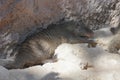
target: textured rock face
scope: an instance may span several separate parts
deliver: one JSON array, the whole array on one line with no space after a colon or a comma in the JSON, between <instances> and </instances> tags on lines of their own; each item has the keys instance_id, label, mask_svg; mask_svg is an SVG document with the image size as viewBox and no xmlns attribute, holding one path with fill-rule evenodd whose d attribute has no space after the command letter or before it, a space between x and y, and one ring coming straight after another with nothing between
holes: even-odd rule
<instances>
[{"instance_id":1,"label":"textured rock face","mask_svg":"<svg viewBox=\"0 0 120 80\"><path fill-rule=\"evenodd\" d=\"M93 29L97 29L100 27L104 27L107 25L116 27L117 26L120 24L119 22L120 18L120 1L118 0L0 0L0 58L6 58L10 56L6 54L10 54L14 49L17 43L21 43L26 37L27 36L37 31L39 27L40 28L46 28L46 26L52 23L54 23L64 18L68 20L73 20L78 21L82 20L87 26L92 28Z\"/></svg>"},{"instance_id":2,"label":"textured rock face","mask_svg":"<svg viewBox=\"0 0 120 80\"><path fill-rule=\"evenodd\" d=\"M48 24L53 23L59 20L63 17L63 13L62 15L59 4L60 3L56 0L50 0L52 1L46 0L0 0L0 33L1 31L0 38L0 56L2 58L6 58L6 54L8 53L9 54L13 51L14 47L16 44L17 43L21 43L26 37L27 36L35 32L38 28L43 27L43 28L47 26Z\"/></svg>"},{"instance_id":3,"label":"textured rock face","mask_svg":"<svg viewBox=\"0 0 120 80\"><path fill-rule=\"evenodd\" d=\"M98 29L99 27L103 27L107 25L112 26L117 26L119 25L120 15L119 16L120 12L120 1L118 0L108 0L110 1L106 0L63 0L63 9L66 13L66 17L72 19L83 20L86 25L89 26L94 29Z\"/></svg>"}]
</instances>

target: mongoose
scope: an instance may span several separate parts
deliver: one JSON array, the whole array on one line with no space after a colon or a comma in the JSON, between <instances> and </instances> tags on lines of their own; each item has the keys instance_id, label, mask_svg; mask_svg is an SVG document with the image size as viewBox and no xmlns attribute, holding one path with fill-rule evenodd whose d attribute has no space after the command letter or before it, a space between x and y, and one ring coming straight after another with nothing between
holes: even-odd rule
<instances>
[{"instance_id":1,"label":"mongoose","mask_svg":"<svg viewBox=\"0 0 120 80\"><path fill-rule=\"evenodd\" d=\"M58 45L60 45L62 43L88 43L92 45L93 47L96 46L96 42L92 40L89 40L90 37L93 37L94 34L93 31L83 25L79 25L79 26L74 22L70 22L72 21L64 23L59 24L55 24L48 26L48 28L43 30L40 32L27 38L20 46L17 54L16 55L14 62L12 64L8 64L4 66L9 69L16 68L26 68L24 67L32 66L38 64L43 64L47 59L51 59L54 53L54 51Z\"/></svg>"},{"instance_id":2,"label":"mongoose","mask_svg":"<svg viewBox=\"0 0 120 80\"><path fill-rule=\"evenodd\" d=\"M118 51L120 48L120 29L118 28L110 28L113 29L114 34L113 32L114 35L113 38L110 42L108 46L108 51L111 53L118 53Z\"/></svg>"}]
</instances>

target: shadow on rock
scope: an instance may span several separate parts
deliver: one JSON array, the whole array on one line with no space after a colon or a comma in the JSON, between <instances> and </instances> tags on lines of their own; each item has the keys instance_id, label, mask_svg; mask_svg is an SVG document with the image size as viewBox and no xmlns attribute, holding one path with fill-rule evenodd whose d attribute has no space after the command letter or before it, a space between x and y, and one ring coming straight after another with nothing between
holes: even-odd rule
<instances>
[{"instance_id":1,"label":"shadow on rock","mask_svg":"<svg viewBox=\"0 0 120 80\"><path fill-rule=\"evenodd\" d=\"M62 79L58 77L59 73L52 72L44 76L41 80L60 80Z\"/></svg>"}]
</instances>

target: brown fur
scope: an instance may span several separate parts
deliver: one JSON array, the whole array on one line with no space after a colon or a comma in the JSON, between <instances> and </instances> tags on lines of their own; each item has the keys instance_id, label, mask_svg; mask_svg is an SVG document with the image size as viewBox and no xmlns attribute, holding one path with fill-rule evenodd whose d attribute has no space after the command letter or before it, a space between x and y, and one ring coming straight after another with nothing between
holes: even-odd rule
<instances>
[{"instance_id":1,"label":"brown fur","mask_svg":"<svg viewBox=\"0 0 120 80\"><path fill-rule=\"evenodd\" d=\"M20 46L18 53L16 55L15 60L13 64L6 65L5 67L9 69L12 68L22 68L35 65L38 64L43 64L47 59L51 59L54 53L54 51L59 44L64 43L89 43L94 46L97 44L92 40L88 40L89 37L93 37L94 33L89 29L87 28L83 25L78 26L78 25L73 22L68 22L66 23L59 24L55 25L52 25L40 32L34 35L33 35L25 40Z\"/></svg>"}]
</instances>

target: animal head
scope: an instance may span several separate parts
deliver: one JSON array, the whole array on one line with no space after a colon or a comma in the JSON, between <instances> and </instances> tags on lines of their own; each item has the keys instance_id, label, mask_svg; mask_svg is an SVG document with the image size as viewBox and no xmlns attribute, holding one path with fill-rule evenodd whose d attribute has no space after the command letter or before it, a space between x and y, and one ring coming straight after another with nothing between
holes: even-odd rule
<instances>
[{"instance_id":1,"label":"animal head","mask_svg":"<svg viewBox=\"0 0 120 80\"><path fill-rule=\"evenodd\" d=\"M78 22L70 21L72 22L68 22L66 25L67 29L68 30L72 32L77 36L89 38L92 38L94 36L94 32L89 28L85 26L82 22L76 23Z\"/></svg>"},{"instance_id":2,"label":"animal head","mask_svg":"<svg viewBox=\"0 0 120 80\"><path fill-rule=\"evenodd\" d=\"M75 35L82 37L91 38L94 36L94 32L90 29L84 26L82 26L78 25L80 26L75 26L75 27L74 31L73 31Z\"/></svg>"}]
</instances>

